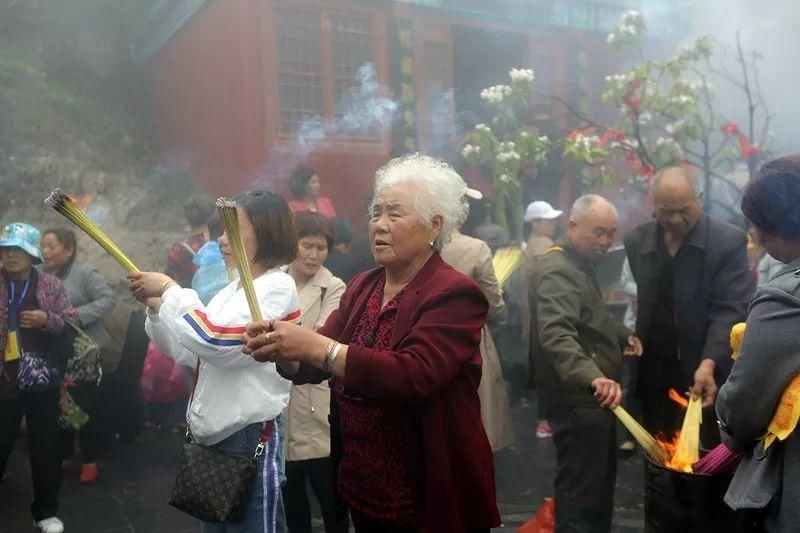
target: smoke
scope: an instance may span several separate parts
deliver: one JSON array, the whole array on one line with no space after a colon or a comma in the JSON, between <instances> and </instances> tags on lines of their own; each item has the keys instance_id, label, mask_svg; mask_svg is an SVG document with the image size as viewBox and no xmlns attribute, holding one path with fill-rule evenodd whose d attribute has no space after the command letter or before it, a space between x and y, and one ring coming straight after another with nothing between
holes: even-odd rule
<instances>
[{"instance_id":1,"label":"smoke","mask_svg":"<svg viewBox=\"0 0 800 533\"><path fill-rule=\"evenodd\" d=\"M769 127L775 136L768 139L768 147L779 154L800 153L800 137L795 126L800 119L800 110L795 97L796 91L800 84L800 70L794 68L797 51L800 47L800 35L797 31L797 22L800 18L800 3L795 0L771 0L767 2L752 0L693 0L686 6L693 15L691 31L688 40L704 35L711 35L715 41L715 57L719 59L738 77L742 76L740 67L735 60L736 32L740 32L741 42L746 54L757 50L764 58L757 63L761 91L770 113L774 115ZM722 80L718 80L716 92L719 106L724 115L744 127L747 121L747 110L743 93ZM643 4L643 10L649 15L648 26L655 30L667 28L674 20L658 14L658 4L664 4L655 0L646 0ZM756 120L755 141L759 141L764 118L762 113Z\"/></svg>"},{"instance_id":2,"label":"smoke","mask_svg":"<svg viewBox=\"0 0 800 533\"><path fill-rule=\"evenodd\" d=\"M254 173L253 184L257 186L269 186L285 180L294 167L303 162L311 153L328 148L333 136L364 137L382 137L388 133L398 115L398 103L394 100L391 90L381 85L377 80L375 69L373 63L366 63L358 69L352 89L345 92L334 108L334 117L331 121L320 115L312 116L301 123L292 142L288 145L282 145L272 150L268 155L264 165Z\"/></svg>"},{"instance_id":3,"label":"smoke","mask_svg":"<svg viewBox=\"0 0 800 533\"><path fill-rule=\"evenodd\" d=\"M428 150L432 155L446 156L455 142L460 136L462 132L455 113L455 92L453 88L437 94L429 94L430 110L426 117L429 140L429 146Z\"/></svg>"}]
</instances>

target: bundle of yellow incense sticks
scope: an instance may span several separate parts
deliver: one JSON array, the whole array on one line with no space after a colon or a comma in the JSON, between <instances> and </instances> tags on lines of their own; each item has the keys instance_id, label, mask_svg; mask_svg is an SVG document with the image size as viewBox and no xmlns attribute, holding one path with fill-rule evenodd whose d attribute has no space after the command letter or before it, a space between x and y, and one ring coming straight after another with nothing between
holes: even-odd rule
<instances>
[{"instance_id":1,"label":"bundle of yellow incense sticks","mask_svg":"<svg viewBox=\"0 0 800 533\"><path fill-rule=\"evenodd\" d=\"M140 271L133 263L114 243L88 216L75 202L75 201L57 188L45 199L45 203L54 209L74 224L93 239L103 248L124 268L130 273Z\"/></svg>"},{"instance_id":2,"label":"bundle of yellow incense sticks","mask_svg":"<svg viewBox=\"0 0 800 533\"><path fill-rule=\"evenodd\" d=\"M509 246L497 250L492 261L494 271L500 287L503 287L510 277L520 266L524 260L525 256L524 252L517 247Z\"/></svg>"},{"instance_id":3,"label":"bundle of yellow incense sticks","mask_svg":"<svg viewBox=\"0 0 800 533\"><path fill-rule=\"evenodd\" d=\"M246 296L252 319L256 321L264 320L259 306L253 283L249 260L244 249L244 245L239 226L236 202L223 197L217 200L216 205L232 250L239 274L240 282Z\"/></svg>"},{"instance_id":4,"label":"bundle of yellow incense sticks","mask_svg":"<svg viewBox=\"0 0 800 533\"><path fill-rule=\"evenodd\" d=\"M659 465L664 465L668 462L669 458L667 453L654 437L645 429L626 411L620 406L610 408L612 411L631 434L647 455L652 461Z\"/></svg>"}]
</instances>

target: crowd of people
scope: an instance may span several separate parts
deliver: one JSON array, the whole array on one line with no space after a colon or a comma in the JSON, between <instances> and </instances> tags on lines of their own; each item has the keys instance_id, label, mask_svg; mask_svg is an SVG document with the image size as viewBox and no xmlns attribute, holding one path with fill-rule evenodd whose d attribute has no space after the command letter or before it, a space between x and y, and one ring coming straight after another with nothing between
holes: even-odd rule
<instances>
[{"instance_id":1,"label":"crowd of people","mask_svg":"<svg viewBox=\"0 0 800 533\"><path fill-rule=\"evenodd\" d=\"M800 308L800 156L767 161L743 193L742 211L752 225L749 233L702 213L701 193L690 170L680 167L661 170L652 182L654 216L619 239L617 207L598 194L578 197L567 214L540 199L529 204L524 216L530 234L525 243L511 243L507 233L488 216L470 225L480 198L449 165L426 155L414 154L392 160L376 172L366 235L358 235L339 217L314 168L299 166L289 178L290 201L268 190L247 192L235 198L241 236L261 317L254 321L237 269L233 247L212 202L192 198L185 206L189 235L169 249L165 271L130 274L130 290L145 312L119 335L108 321L118 307L116 296L100 273L79 261L75 232L61 228L40 230L21 221L8 224L0 234L0 478L25 418L33 489L32 517L40 532L59 533L65 529L57 513L62 472L76 474L85 485L96 481L103 449L103 359L109 345L134 346L129 329L145 331L138 377L150 424L185 432L189 441L220 454L255 458L256 468L238 516L213 520L200 514L202 532L312 532L312 497L317 500L326 532L480 532L500 525L492 453L512 445L515 437L509 407L527 384L537 389L537 410L528 427L540 438L552 438L556 451L554 488L556 532L606 532L611 530L618 453L633 446L618 431L612 407L636 404L642 424L651 434L672 436L680 429L684 411L669 397L672 390L703 399L702 449L724 443L743 457L725 498L744 531L792 531L800 527L799 488L790 481L800 466L800 446L792 428L780 442L765 446L763 438L783 391L800 370L800 347L792 325ZM619 288L631 299L624 321L611 314L598 279L598 265L616 241L623 241L626 257ZM524 249L524 259L508 280L497 280L492 254L507 246ZM748 322L740 357L732 361L729 332L739 322Z\"/></svg>"}]
</instances>

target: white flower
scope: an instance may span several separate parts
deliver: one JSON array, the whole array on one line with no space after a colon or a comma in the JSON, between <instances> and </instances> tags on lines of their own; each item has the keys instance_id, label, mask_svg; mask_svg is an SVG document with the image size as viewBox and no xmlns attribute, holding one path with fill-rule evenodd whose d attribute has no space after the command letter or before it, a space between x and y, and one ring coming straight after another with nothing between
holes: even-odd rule
<instances>
[{"instance_id":1,"label":"white flower","mask_svg":"<svg viewBox=\"0 0 800 533\"><path fill-rule=\"evenodd\" d=\"M670 98L670 102L674 104L680 105L684 105L693 103L694 99L690 96L686 95L678 95Z\"/></svg>"},{"instance_id":2,"label":"white flower","mask_svg":"<svg viewBox=\"0 0 800 533\"><path fill-rule=\"evenodd\" d=\"M499 103L503 101L505 96L513 94L510 86L502 85L497 85L484 89L481 93L481 98L488 103Z\"/></svg>"},{"instance_id":3,"label":"white flower","mask_svg":"<svg viewBox=\"0 0 800 533\"><path fill-rule=\"evenodd\" d=\"M479 146L474 146L473 148L473 152L477 154L480 154L481 150L481 147Z\"/></svg>"},{"instance_id":4,"label":"white flower","mask_svg":"<svg viewBox=\"0 0 800 533\"><path fill-rule=\"evenodd\" d=\"M529 137L529 133L525 131L522 131L520 134L521 137L523 138L527 138Z\"/></svg>"},{"instance_id":5,"label":"white flower","mask_svg":"<svg viewBox=\"0 0 800 533\"><path fill-rule=\"evenodd\" d=\"M467 157L472 153L473 153L475 147L470 144L466 144L462 149L462 156L466 158Z\"/></svg>"},{"instance_id":6,"label":"white flower","mask_svg":"<svg viewBox=\"0 0 800 533\"><path fill-rule=\"evenodd\" d=\"M541 143L545 143L549 142L549 137L546 135L542 135L538 137L538 139Z\"/></svg>"},{"instance_id":7,"label":"white flower","mask_svg":"<svg viewBox=\"0 0 800 533\"><path fill-rule=\"evenodd\" d=\"M511 179L507 174L503 174L499 176L499 180L503 183L510 183Z\"/></svg>"},{"instance_id":8,"label":"white flower","mask_svg":"<svg viewBox=\"0 0 800 533\"><path fill-rule=\"evenodd\" d=\"M474 126L477 131L486 131L486 132L490 131L490 128L483 123L480 123Z\"/></svg>"},{"instance_id":9,"label":"white flower","mask_svg":"<svg viewBox=\"0 0 800 533\"><path fill-rule=\"evenodd\" d=\"M686 122L682 119L669 124L665 125L665 130L668 134L673 135L679 131L686 126Z\"/></svg>"},{"instance_id":10,"label":"white flower","mask_svg":"<svg viewBox=\"0 0 800 533\"><path fill-rule=\"evenodd\" d=\"M643 20L643 13L633 10L629 10L622 15L622 23L625 25L632 25Z\"/></svg>"},{"instance_id":11,"label":"white flower","mask_svg":"<svg viewBox=\"0 0 800 533\"><path fill-rule=\"evenodd\" d=\"M512 81L533 81L534 77L534 71L531 69L518 69L514 68L508 73Z\"/></svg>"}]
</instances>

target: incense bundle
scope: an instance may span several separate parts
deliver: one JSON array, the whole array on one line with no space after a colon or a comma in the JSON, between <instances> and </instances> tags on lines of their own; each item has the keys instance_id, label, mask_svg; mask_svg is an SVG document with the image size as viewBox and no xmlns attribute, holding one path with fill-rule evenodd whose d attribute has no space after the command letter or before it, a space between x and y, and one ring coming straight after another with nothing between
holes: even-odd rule
<instances>
[{"instance_id":1,"label":"incense bundle","mask_svg":"<svg viewBox=\"0 0 800 533\"><path fill-rule=\"evenodd\" d=\"M252 319L256 321L264 320L258 302L253 283L249 260L245 251L238 220L237 207L236 203L223 197L217 200L216 205L232 250L239 274L240 282L245 294Z\"/></svg>"},{"instance_id":2,"label":"incense bundle","mask_svg":"<svg viewBox=\"0 0 800 533\"><path fill-rule=\"evenodd\" d=\"M671 468L688 473L692 471L692 465L699 460L699 450L700 446L699 433L700 426L702 422L702 401L700 397L693 397L689 400L687 409L680 434L678 438L675 451L672 457L666 465Z\"/></svg>"},{"instance_id":3,"label":"incense bundle","mask_svg":"<svg viewBox=\"0 0 800 533\"><path fill-rule=\"evenodd\" d=\"M652 461L659 465L665 465L669 458L667 453L654 437L646 430L628 413L621 406L611 407L612 411L631 434L647 455Z\"/></svg>"},{"instance_id":4,"label":"incense bundle","mask_svg":"<svg viewBox=\"0 0 800 533\"><path fill-rule=\"evenodd\" d=\"M733 452L722 443L709 452L701 459L692 465L693 473L710 475L734 472L738 466L742 456Z\"/></svg>"},{"instance_id":5,"label":"incense bundle","mask_svg":"<svg viewBox=\"0 0 800 533\"><path fill-rule=\"evenodd\" d=\"M515 247L505 247L497 250L492 261L494 271L500 287L503 287L513 273L517 270L524 260L525 256L524 252L520 249Z\"/></svg>"},{"instance_id":6,"label":"incense bundle","mask_svg":"<svg viewBox=\"0 0 800 533\"><path fill-rule=\"evenodd\" d=\"M133 263L114 243L88 216L72 199L57 188L45 199L45 204L50 206L70 221L93 239L103 248L124 268L130 273L140 271Z\"/></svg>"}]
</instances>

